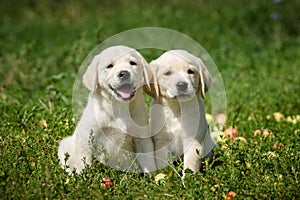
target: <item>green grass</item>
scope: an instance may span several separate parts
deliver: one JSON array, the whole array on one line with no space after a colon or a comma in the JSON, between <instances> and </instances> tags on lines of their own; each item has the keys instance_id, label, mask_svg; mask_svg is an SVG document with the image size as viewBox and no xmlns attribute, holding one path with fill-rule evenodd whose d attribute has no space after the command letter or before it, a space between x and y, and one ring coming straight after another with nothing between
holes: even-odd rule
<instances>
[{"instance_id":1,"label":"green grass","mask_svg":"<svg viewBox=\"0 0 300 200\"><path fill-rule=\"evenodd\" d=\"M300 80L299 76L300 54L300 28L299 1L284 1L277 3L270 1L196 1L185 3L176 0L164 2L144 1L138 4L133 1L118 1L117 7L113 1L81 3L77 1L43 1L39 2L26 0L21 2L13 1L2 2L0 8L0 153L0 199L100 199L104 198L153 199L222 199L230 190L237 194L236 199L299 199L300 195L299 173L300 169L300 122L292 123L285 120L278 122L272 117L274 112L281 112L286 117L300 115ZM184 184L172 168L167 168L160 171L167 174L172 173L165 184L158 185L154 180L154 174L144 175L123 173L97 163L80 175L68 176L59 165L57 157L58 142L64 137L72 134L76 125L72 110L72 89L79 66L94 47L107 38L122 31L143 26L164 27L179 31L192 37L204 47L213 59L222 75L227 95L227 127L233 126L238 128L239 135L247 139L247 144L238 140L226 141L226 148L222 148L221 143L215 151L216 159L211 163L206 163L204 172L200 172L195 175L187 174ZM100 182L103 177L110 177L115 185L110 188L102 188ZM272 133L267 136L261 135L254 137L254 130L266 128ZM156 52L149 50L144 55L148 61L156 57ZM283 147L274 149L273 144L284 143ZM281 15L279 19L272 19L273 13ZM178 172L182 164L179 160L179 165L174 167Z\"/></svg>"}]
</instances>

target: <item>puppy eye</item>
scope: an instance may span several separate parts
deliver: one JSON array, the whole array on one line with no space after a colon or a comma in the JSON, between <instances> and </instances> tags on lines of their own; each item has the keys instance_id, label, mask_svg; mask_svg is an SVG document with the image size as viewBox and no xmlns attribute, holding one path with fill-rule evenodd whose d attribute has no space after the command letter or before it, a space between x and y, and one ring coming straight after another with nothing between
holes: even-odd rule
<instances>
[{"instance_id":1,"label":"puppy eye","mask_svg":"<svg viewBox=\"0 0 300 200\"><path fill-rule=\"evenodd\" d=\"M187 73L190 74L194 74L194 70L190 69L188 69Z\"/></svg>"},{"instance_id":2,"label":"puppy eye","mask_svg":"<svg viewBox=\"0 0 300 200\"><path fill-rule=\"evenodd\" d=\"M106 68L109 69L107 68L112 68L113 66L113 64L109 64Z\"/></svg>"},{"instance_id":3,"label":"puppy eye","mask_svg":"<svg viewBox=\"0 0 300 200\"><path fill-rule=\"evenodd\" d=\"M137 63L133 61L128 62L131 64L129 65L137 65Z\"/></svg>"},{"instance_id":4,"label":"puppy eye","mask_svg":"<svg viewBox=\"0 0 300 200\"><path fill-rule=\"evenodd\" d=\"M163 74L167 76L171 75L172 72L170 71L168 71Z\"/></svg>"}]
</instances>

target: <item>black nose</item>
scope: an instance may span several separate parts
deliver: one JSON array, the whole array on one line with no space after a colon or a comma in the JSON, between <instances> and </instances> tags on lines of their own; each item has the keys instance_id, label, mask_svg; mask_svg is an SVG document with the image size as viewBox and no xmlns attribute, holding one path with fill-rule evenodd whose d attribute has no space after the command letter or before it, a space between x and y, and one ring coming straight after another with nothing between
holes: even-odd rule
<instances>
[{"instance_id":1,"label":"black nose","mask_svg":"<svg viewBox=\"0 0 300 200\"><path fill-rule=\"evenodd\" d=\"M128 71L124 70L125 71L121 71L118 75L119 78L122 79L128 79L130 77L130 73Z\"/></svg>"},{"instance_id":2,"label":"black nose","mask_svg":"<svg viewBox=\"0 0 300 200\"><path fill-rule=\"evenodd\" d=\"M176 85L178 91L186 91L188 87L188 84L185 82L178 82Z\"/></svg>"}]
</instances>

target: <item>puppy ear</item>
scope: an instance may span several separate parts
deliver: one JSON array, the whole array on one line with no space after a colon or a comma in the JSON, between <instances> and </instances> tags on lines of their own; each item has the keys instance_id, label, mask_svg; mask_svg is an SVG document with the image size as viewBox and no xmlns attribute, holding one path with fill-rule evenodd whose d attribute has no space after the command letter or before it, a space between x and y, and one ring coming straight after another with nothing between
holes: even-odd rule
<instances>
[{"instance_id":1,"label":"puppy ear","mask_svg":"<svg viewBox=\"0 0 300 200\"><path fill-rule=\"evenodd\" d=\"M87 89L88 88L92 93L95 93L98 88L98 69L97 69L99 62L99 57L97 56L95 56L92 61L90 65L88 67L84 75L83 76L83 83Z\"/></svg>"},{"instance_id":2,"label":"puppy ear","mask_svg":"<svg viewBox=\"0 0 300 200\"><path fill-rule=\"evenodd\" d=\"M140 55L140 61L142 65L143 69L144 77L144 81L146 84L149 89L150 87L150 76L148 70L148 64L146 60L144 59L142 55Z\"/></svg>"},{"instance_id":3,"label":"puppy ear","mask_svg":"<svg viewBox=\"0 0 300 200\"><path fill-rule=\"evenodd\" d=\"M144 92L155 99L158 100L159 95L160 93L159 89L157 76L158 70L158 65L152 64L148 64L146 69L147 73L149 76L149 86L147 87L144 86Z\"/></svg>"},{"instance_id":4,"label":"puppy ear","mask_svg":"<svg viewBox=\"0 0 300 200\"><path fill-rule=\"evenodd\" d=\"M199 81L200 85L199 89L202 97L204 98L205 97L205 93L208 92L211 87L212 81L211 75L210 74L206 67L200 58L197 58L197 62L199 71Z\"/></svg>"}]
</instances>

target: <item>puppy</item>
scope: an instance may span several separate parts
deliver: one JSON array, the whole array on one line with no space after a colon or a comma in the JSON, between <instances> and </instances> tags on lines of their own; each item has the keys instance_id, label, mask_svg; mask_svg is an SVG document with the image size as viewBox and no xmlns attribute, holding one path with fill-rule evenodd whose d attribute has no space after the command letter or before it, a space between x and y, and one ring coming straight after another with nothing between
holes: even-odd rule
<instances>
[{"instance_id":1,"label":"puppy","mask_svg":"<svg viewBox=\"0 0 300 200\"><path fill-rule=\"evenodd\" d=\"M204 99L205 93L211 88L211 77L201 59L183 50L172 50L166 52L149 64L148 69L151 75L151 89L145 87L145 92L154 98L150 111L151 121L151 133L153 137L155 152L155 160L158 168L167 166L170 161L168 159L169 153L175 157L183 155L184 165L184 170L188 168L196 173L200 168L200 159L206 157L211 157L213 148L215 143L210 135L209 128L205 116L205 110Z\"/></svg>"},{"instance_id":2,"label":"puppy","mask_svg":"<svg viewBox=\"0 0 300 200\"><path fill-rule=\"evenodd\" d=\"M133 161L136 159L140 170L145 173L156 170L155 161L153 157L153 144L148 126L148 117L142 93L142 86L148 82L148 76L145 68L147 64L143 57L135 50L131 48L123 46L114 46L106 49L94 57L91 63L88 67L83 77L83 83L90 91L88 102L83 112L80 120L73 135L62 139L59 144L58 155L61 165L70 173L75 170L80 173L86 164L91 165L94 157L98 158L102 163L120 170L131 171L137 169L133 169Z\"/></svg>"}]
</instances>

